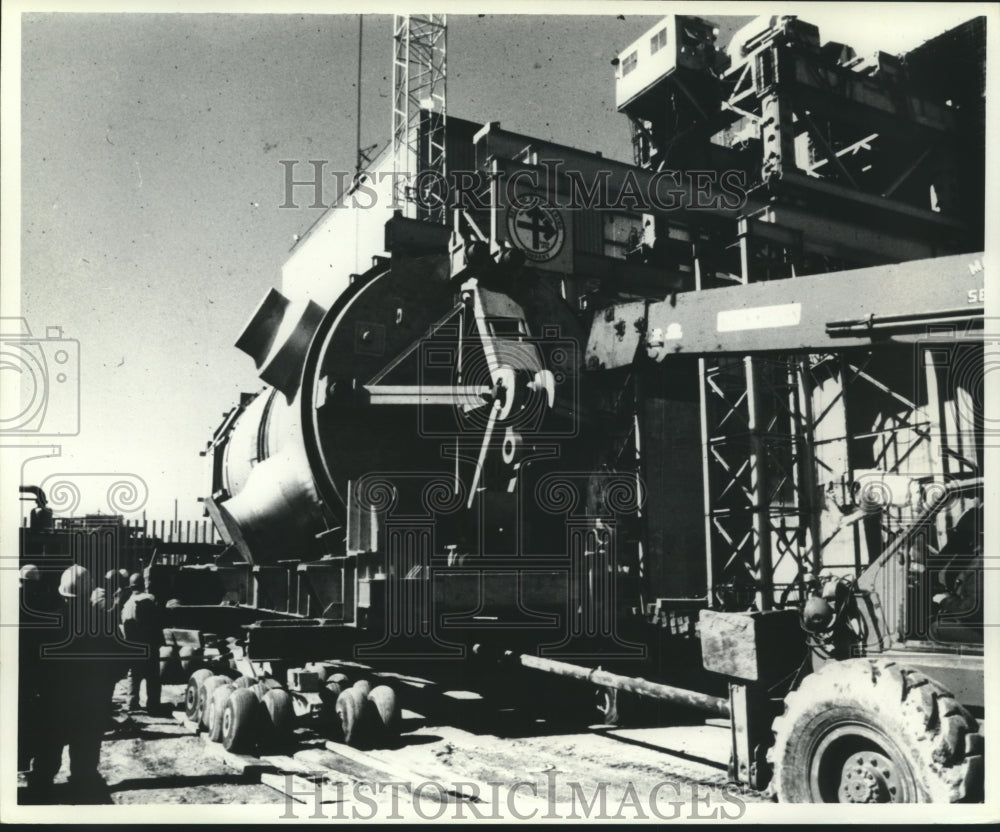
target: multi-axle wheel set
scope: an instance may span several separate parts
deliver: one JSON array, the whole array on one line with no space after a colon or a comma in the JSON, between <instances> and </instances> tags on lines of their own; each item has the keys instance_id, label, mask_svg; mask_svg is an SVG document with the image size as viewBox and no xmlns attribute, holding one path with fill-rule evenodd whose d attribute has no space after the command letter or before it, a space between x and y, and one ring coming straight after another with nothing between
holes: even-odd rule
<instances>
[{"instance_id":1,"label":"multi-axle wheel set","mask_svg":"<svg viewBox=\"0 0 1000 832\"><path fill-rule=\"evenodd\" d=\"M386 684L373 685L365 678L352 679L333 665L320 663L289 671L292 689L273 677L252 677L228 670L217 673L208 667L195 670L188 679L184 702L186 717L207 733L209 739L221 743L226 750L236 753L275 752L283 750L291 739L295 726L307 725L329 739L357 747L391 746L400 731L401 717L395 691Z\"/></svg>"}]
</instances>

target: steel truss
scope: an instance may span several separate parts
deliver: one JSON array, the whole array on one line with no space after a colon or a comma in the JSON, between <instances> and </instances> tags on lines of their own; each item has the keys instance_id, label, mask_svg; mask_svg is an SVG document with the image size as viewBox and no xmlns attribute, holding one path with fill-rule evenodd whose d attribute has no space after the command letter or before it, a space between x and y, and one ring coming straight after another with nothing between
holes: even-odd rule
<instances>
[{"instance_id":1,"label":"steel truss","mask_svg":"<svg viewBox=\"0 0 1000 832\"><path fill-rule=\"evenodd\" d=\"M712 603L728 608L767 609L798 600L806 577L829 573L860 572L875 553L912 520L918 506L913 496L886 491L878 528L873 530L856 508L855 476L858 471L873 470L905 478L940 483L981 475L981 443L976 436L980 376L970 380L953 377L955 361L971 367L982 358L981 347L943 337L939 344L903 346L890 351L856 350L845 353L702 359L707 554L714 574ZM966 506L959 504L940 515L937 539L948 533Z\"/></svg>"},{"instance_id":2,"label":"steel truss","mask_svg":"<svg viewBox=\"0 0 1000 832\"><path fill-rule=\"evenodd\" d=\"M979 247L968 234L955 178L958 124L954 110L920 94L897 59L884 55L867 64L847 48L840 56L820 49L815 28L788 17L745 47L745 55L719 75L718 98L691 93L692 71L677 69L659 81L659 111L644 104L629 112L636 163L650 170L662 165L669 144L693 131L728 152L757 155L751 185L774 196L741 214L729 248L740 257L736 274L715 273L711 252L693 250L696 289L709 289L731 279L744 285L962 251ZM960 397L974 394L943 388L949 358L917 345L893 352L896 368L876 350L811 355L762 353L700 359L706 554L712 606L768 609L796 599L805 578L839 566L859 568L867 562L864 524L841 525L849 510L852 471L863 468L938 479L977 468L973 427L962 423ZM886 510L883 538L904 522L898 508ZM672 158L670 166L697 165L699 149L689 141L691 159Z\"/></svg>"},{"instance_id":3,"label":"steel truss","mask_svg":"<svg viewBox=\"0 0 1000 832\"><path fill-rule=\"evenodd\" d=\"M393 103L392 142L394 202L402 205L405 217L444 223L449 219L441 185L447 172L446 141L447 104L446 99L447 43L447 16L439 14L425 15L395 15L394 20Z\"/></svg>"}]
</instances>

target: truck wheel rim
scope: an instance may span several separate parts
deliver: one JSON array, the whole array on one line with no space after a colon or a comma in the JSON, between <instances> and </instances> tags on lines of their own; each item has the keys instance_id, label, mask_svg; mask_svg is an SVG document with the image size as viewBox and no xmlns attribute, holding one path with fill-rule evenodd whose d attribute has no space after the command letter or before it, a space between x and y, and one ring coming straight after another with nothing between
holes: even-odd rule
<instances>
[{"instance_id":1,"label":"truck wheel rim","mask_svg":"<svg viewBox=\"0 0 1000 832\"><path fill-rule=\"evenodd\" d=\"M895 763L881 753L874 751L867 751L853 755L844 763L839 791L840 802L849 803L897 802L902 791L899 774Z\"/></svg>"},{"instance_id":2,"label":"truck wheel rim","mask_svg":"<svg viewBox=\"0 0 1000 832\"><path fill-rule=\"evenodd\" d=\"M914 802L917 798L917 787L911 771L899 749L889 737L868 725L852 722L839 724L823 735L815 745L809 762L809 785L813 802L871 803Z\"/></svg>"}]
</instances>

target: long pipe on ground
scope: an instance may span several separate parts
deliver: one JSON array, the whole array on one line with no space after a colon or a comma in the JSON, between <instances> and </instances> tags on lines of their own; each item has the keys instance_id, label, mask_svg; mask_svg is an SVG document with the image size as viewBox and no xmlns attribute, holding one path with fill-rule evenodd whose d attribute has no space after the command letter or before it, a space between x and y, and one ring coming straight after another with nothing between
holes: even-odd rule
<instances>
[{"instance_id":1,"label":"long pipe on ground","mask_svg":"<svg viewBox=\"0 0 1000 832\"><path fill-rule=\"evenodd\" d=\"M721 717L729 717L731 713L728 699L713 696L668 685L648 681L640 678L623 676L599 669L590 668L524 654L515 657L509 652L508 657L515 658L524 667L572 678L602 686L623 690L647 697L703 710Z\"/></svg>"}]
</instances>

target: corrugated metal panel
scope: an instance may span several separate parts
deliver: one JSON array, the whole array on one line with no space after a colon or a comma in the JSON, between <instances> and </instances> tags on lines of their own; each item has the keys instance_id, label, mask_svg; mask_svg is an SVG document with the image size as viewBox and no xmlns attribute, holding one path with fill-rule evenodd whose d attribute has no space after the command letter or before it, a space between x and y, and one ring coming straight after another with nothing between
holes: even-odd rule
<instances>
[{"instance_id":1,"label":"corrugated metal panel","mask_svg":"<svg viewBox=\"0 0 1000 832\"><path fill-rule=\"evenodd\" d=\"M573 215L573 223L574 245L575 251L600 255L604 253L604 221L602 212L595 210L574 210Z\"/></svg>"}]
</instances>

